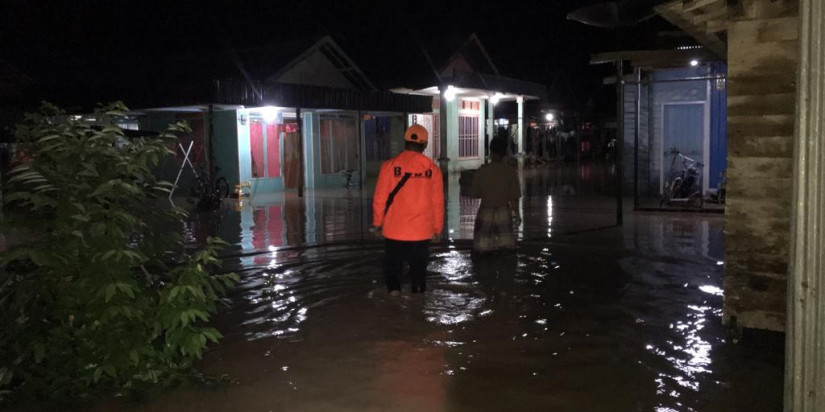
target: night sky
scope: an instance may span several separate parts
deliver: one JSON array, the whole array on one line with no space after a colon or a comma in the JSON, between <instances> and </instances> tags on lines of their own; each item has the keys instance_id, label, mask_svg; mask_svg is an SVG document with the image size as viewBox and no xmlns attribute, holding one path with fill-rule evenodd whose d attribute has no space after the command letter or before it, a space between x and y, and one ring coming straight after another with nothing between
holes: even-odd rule
<instances>
[{"instance_id":1,"label":"night sky","mask_svg":"<svg viewBox=\"0 0 825 412\"><path fill-rule=\"evenodd\" d=\"M184 52L227 50L299 40L332 34L370 77L383 87L404 72L404 58L423 59L420 49L410 39L416 39L435 55L476 31L503 75L549 85L551 102L579 111L590 101L599 108L609 110L611 103L601 79L613 69L609 67L591 67L588 63L591 53L610 50L652 48L662 41L656 32L674 29L658 17L618 31L591 27L564 18L570 11L599 0L561 0L496 2L464 1L369 2L365 1L225 1L220 0L184 1L3 0L0 16L0 58L32 77L42 86L38 97L66 104L83 104L94 98L111 95L100 91L107 87L106 79L125 79L124 75L151 76L154 71L162 71L165 58Z\"/></svg>"}]
</instances>

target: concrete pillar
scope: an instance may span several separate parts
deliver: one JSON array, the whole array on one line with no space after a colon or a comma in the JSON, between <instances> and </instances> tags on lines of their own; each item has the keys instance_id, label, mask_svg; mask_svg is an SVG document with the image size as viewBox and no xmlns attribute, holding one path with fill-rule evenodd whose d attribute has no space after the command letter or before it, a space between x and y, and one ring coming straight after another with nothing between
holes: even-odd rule
<instances>
[{"instance_id":1,"label":"concrete pillar","mask_svg":"<svg viewBox=\"0 0 825 412\"><path fill-rule=\"evenodd\" d=\"M791 224L791 256L789 268L788 301L788 312L786 332L786 348L785 411L810 412L825 410L825 264L825 160L825 53L825 4L820 0L800 0L800 55L798 75L797 103L793 166L793 210Z\"/></svg>"},{"instance_id":2,"label":"concrete pillar","mask_svg":"<svg viewBox=\"0 0 825 412\"><path fill-rule=\"evenodd\" d=\"M518 114L518 127L517 152L519 168L524 166L524 150L525 140L524 117L524 100L523 96L517 96Z\"/></svg>"}]
</instances>

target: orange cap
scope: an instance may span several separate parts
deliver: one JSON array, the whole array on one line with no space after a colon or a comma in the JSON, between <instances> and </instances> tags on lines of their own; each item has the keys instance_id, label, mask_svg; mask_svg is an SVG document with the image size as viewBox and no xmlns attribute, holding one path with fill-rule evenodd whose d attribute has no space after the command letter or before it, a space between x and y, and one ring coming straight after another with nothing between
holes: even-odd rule
<instances>
[{"instance_id":1,"label":"orange cap","mask_svg":"<svg viewBox=\"0 0 825 412\"><path fill-rule=\"evenodd\" d=\"M426 128L418 124L414 124L405 131L404 137L405 141L417 143L427 143L429 134Z\"/></svg>"}]
</instances>

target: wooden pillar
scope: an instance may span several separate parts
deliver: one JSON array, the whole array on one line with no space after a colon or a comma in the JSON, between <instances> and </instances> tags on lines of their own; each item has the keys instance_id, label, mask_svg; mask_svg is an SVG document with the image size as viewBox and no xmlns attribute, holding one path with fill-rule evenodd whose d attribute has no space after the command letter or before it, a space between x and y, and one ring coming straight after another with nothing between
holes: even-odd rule
<instances>
[{"instance_id":1,"label":"wooden pillar","mask_svg":"<svg viewBox=\"0 0 825 412\"><path fill-rule=\"evenodd\" d=\"M800 56L797 85L797 103L793 166L793 197L791 227L791 258L789 266L788 311L786 334L786 372L785 411L802 412L825 411L825 134L825 43L825 4L820 0L800 0Z\"/></svg>"},{"instance_id":2,"label":"wooden pillar","mask_svg":"<svg viewBox=\"0 0 825 412\"><path fill-rule=\"evenodd\" d=\"M359 184L358 186L363 198L363 188L366 177L366 140L365 131L363 125L364 121L362 111L358 109L357 114L358 147L359 159Z\"/></svg>"},{"instance_id":3,"label":"wooden pillar","mask_svg":"<svg viewBox=\"0 0 825 412\"><path fill-rule=\"evenodd\" d=\"M624 88L623 61L616 61L617 96L616 123L616 142L614 150L614 160L616 179L616 224L620 226L623 224L623 160L624 138ZM577 151L580 151L580 147L577 147Z\"/></svg>"},{"instance_id":4,"label":"wooden pillar","mask_svg":"<svg viewBox=\"0 0 825 412\"><path fill-rule=\"evenodd\" d=\"M634 210L639 209L639 142L641 122L641 95L642 91L641 82L641 68L636 66L635 71L636 90L635 111L634 144L633 190L634 202Z\"/></svg>"},{"instance_id":5,"label":"wooden pillar","mask_svg":"<svg viewBox=\"0 0 825 412\"><path fill-rule=\"evenodd\" d=\"M524 150L525 141L524 118L524 100L523 96L518 96L517 99L518 129L517 148L518 164L520 168L524 166L524 161L525 157Z\"/></svg>"}]
</instances>

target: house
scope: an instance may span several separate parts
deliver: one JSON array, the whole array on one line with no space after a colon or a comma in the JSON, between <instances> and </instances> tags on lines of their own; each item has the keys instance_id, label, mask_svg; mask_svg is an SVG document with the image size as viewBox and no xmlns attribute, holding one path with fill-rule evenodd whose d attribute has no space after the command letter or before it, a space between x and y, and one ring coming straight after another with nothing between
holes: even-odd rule
<instances>
[{"instance_id":1,"label":"house","mask_svg":"<svg viewBox=\"0 0 825 412\"><path fill-rule=\"evenodd\" d=\"M387 150L381 144L401 140L405 126L403 114L431 111L431 98L419 96L407 96L378 91L376 87L331 37L325 36L303 48L299 43L233 51L226 55L206 55L202 52L180 55L166 66L172 67L173 86L167 92L166 102L128 113L138 129L158 130L173 121L186 120L192 128L191 136L181 136L174 165L167 167L166 179L174 180L186 154L194 164L214 165L218 175L226 178L231 187L242 182L250 182L252 194L344 186L348 174L356 185L362 183L368 153ZM377 131L384 134L383 140L371 139L367 145L363 137ZM178 186L185 187L192 174L187 171ZM372 121L380 116L390 121Z\"/></svg>"},{"instance_id":2,"label":"house","mask_svg":"<svg viewBox=\"0 0 825 412\"><path fill-rule=\"evenodd\" d=\"M472 34L445 59L439 68L432 66L423 69L424 75L412 75L400 81L391 91L398 94L428 96L432 98L432 109L427 113L410 114L407 122L423 124L430 131L433 138L427 154L441 161L450 172L476 169L485 162L487 142L494 137L496 128L494 124L496 104L516 103L518 116L513 124L508 123L516 153L523 159L528 123L524 113L525 101L546 99L546 88L542 85L503 76L489 55L476 34ZM430 62L431 56L422 52L422 58Z\"/></svg>"},{"instance_id":3,"label":"house","mask_svg":"<svg viewBox=\"0 0 825 412\"><path fill-rule=\"evenodd\" d=\"M679 0L665 2L655 7L660 15L690 35L707 49L726 61L728 68L727 124L728 142L725 226L724 322L734 328L750 328L786 331L789 309L801 316L811 315L809 322L821 322L821 317L813 316L801 299L787 299L789 290L807 290L807 281L797 272L798 277L788 277L792 234L791 218L795 210L792 205L816 204L794 198L796 192L804 195L804 186L794 184L794 135L796 102L819 101L813 98L798 101L797 83L815 75L805 70L799 73L800 50L814 50L807 42L820 39L800 37L800 33L808 33L821 25L807 22L821 17L809 9L802 11L805 0L746 0L735 2L720 0ZM800 248L821 251L821 247L803 242L796 245ZM807 236L803 225L797 228L799 236ZM804 152L809 142L796 148ZM800 49L800 40L807 45ZM814 133L820 140L822 134Z\"/></svg>"},{"instance_id":4,"label":"house","mask_svg":"<svg viewBox=\"0 0 825 412\"><path fill-rule=\"evenodd\" d=\"M621 108L623 140L624 187L630 193L637 184L638 196L658 198L664 191L664 186L673 173L679 173L683 167L681 161L674 162L671 149L677 149L681 154L701 163L701 193L706 194L717 190L727 166L727 102L726 64L712 53L699 46L683 46L669 50L639 50L599 53L592 57L591 64L614 63L618 61L629 63L634 74L624 76L623 101ZM615 84L615 77L610 77L605 83Z\"/></svg>"}]
</instances>

